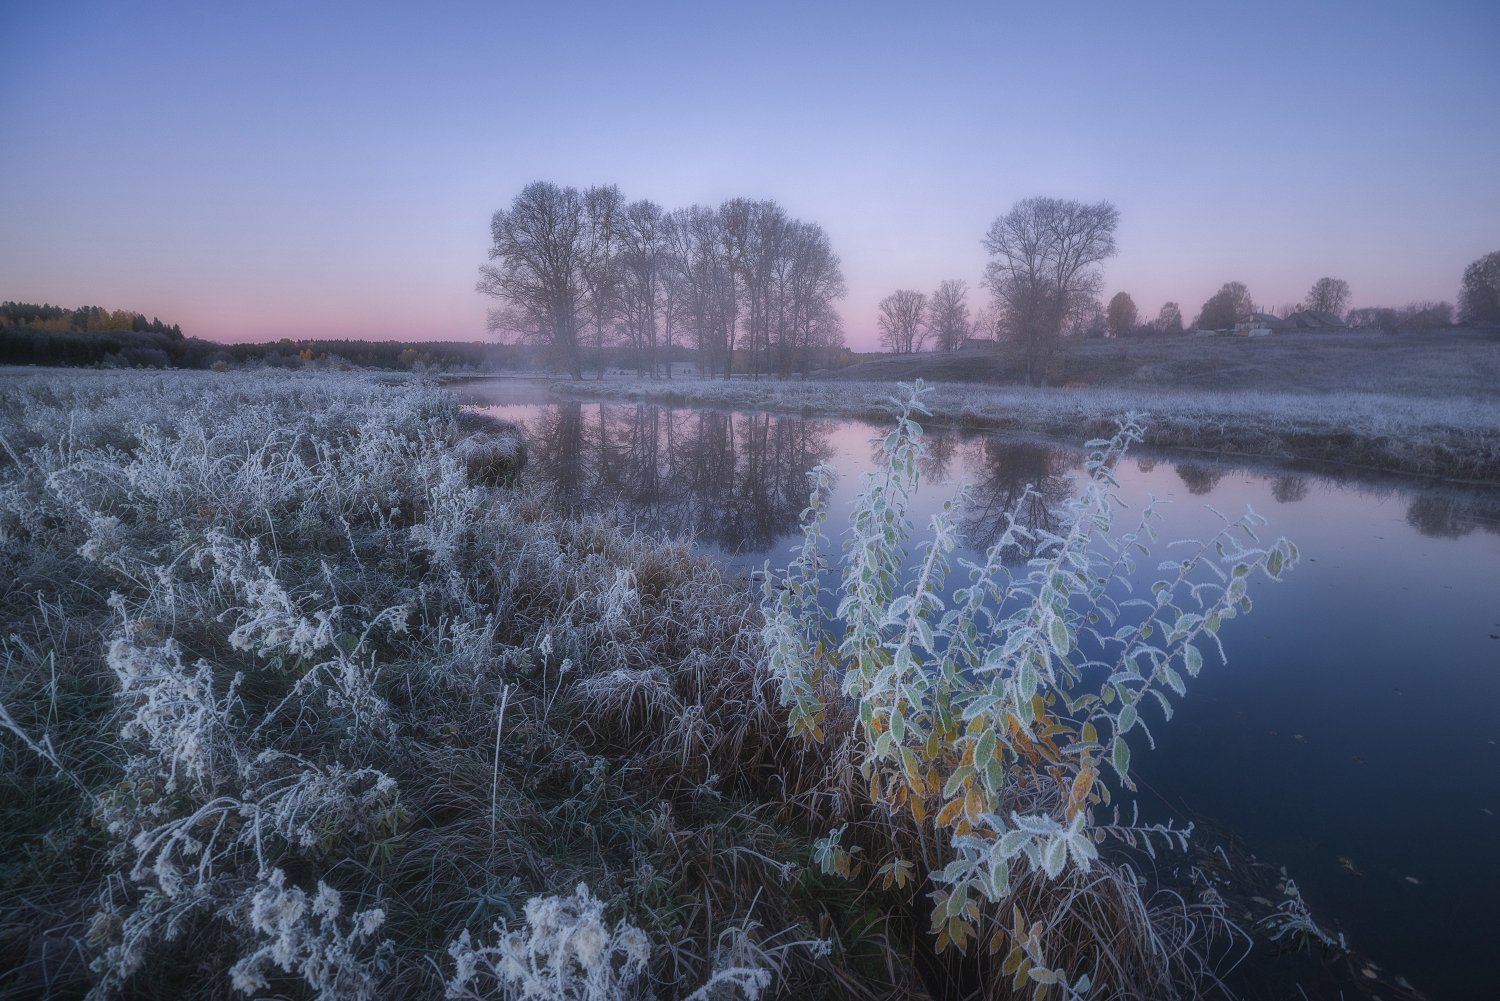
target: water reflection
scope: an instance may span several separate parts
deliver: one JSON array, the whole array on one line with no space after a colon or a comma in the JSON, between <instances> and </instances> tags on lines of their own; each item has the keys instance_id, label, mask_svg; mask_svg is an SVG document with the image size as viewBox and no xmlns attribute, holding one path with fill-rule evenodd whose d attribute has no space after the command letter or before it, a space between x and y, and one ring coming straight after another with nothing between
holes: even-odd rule
<instances>
[{"instance_id":1,"label":"water reflection","mask_svg":"<svg viewBox=\"0 0 1500 1001\"><path fill-rule=\"evenodd\" d=\"M1304 477L1293 475L1285 475L1274 478L1271 482L1271 490L1274 500L1279 503L1292 503L1304 500L1307 496L1309 488L1308 481Z\"/></svg>"},{"instance_id":2,"label":"water reflection","mask_svg":"<svg viewBox=\"0 0 1500 1001\"><path fill-rule=\"evenodd\" d=\"M1492 500L1430 494L1413 496L1407 509L1406 522L1426 537L1458 539L1477 530L1500 535L1500 503Z\"/></svg>"},{"instance_id":3,"label":"water reflection","mask_svg":"<svg viewBox=\"0 0 1500 1001\"><path fill-rule=\"evenodd\" d=\"M1175 471L1190 493L1196 496L1206 495L1212 492L1219 482L1228 473L1226 469L1193 462L1182 462L1175 465Z\"/></svg>"},{"instance_id":4,"label":"water reflection","mask_svg":"<svg viewBox=\"0 0 1500 1001\"><path fill-rule=\"evenodd\" d=\"M798 528L798 518L807 501L806 471L830 457L830 424L796 417L755 413L737 414L563 401L526 420L530 457L529 479L547 486L557 504L571 514L608 513L623 523L655 534L688 535L730 553L759 552Z\"/></svg>"},{"instance_id":5,"label":"water reflection","mask_svg":"<svg viewBox=\"0 0 1500 1001\"><path fill-rule=\"evenodd\" d=\"M971 503L960 513L959 523L966 544L984 551L998 539L1007 526L1009 516L1014 512L1019 524L1033 533L1039 531L1056 532L1061 525L1061 505L1075 490L1075 482L1070 475L1078 465L1078 453L1032 442L1009 441L988 436L965 442L965 466L971 489ZM1034 543L1004 555L1008 564L1030 558L1034 553Z\"/></svg>"}]
</instances>

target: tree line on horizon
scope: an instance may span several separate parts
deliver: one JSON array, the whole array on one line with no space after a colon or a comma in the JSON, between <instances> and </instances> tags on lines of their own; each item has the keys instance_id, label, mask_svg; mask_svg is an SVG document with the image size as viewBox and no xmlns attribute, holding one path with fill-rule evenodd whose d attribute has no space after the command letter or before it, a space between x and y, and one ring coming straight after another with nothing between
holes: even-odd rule
<instances>
[{"instance_id":1,"label":"tree line on horizon","mask_svg":"<svg viewBox=\"0 0 1500 1001\"><path fill-rule=\"evenodd\" d=\"M1167 301L1153 320L1143 321L1129 292L1118 291L1105 306L1100 300L1103 262L1116 253L1114 234L1119 212L1107 200L1092 204L1053 198L1027 198L992 223L982 242L990 256L982 285L991 293L990 305L971 317L966 300L968 285L962 280L944 280L932 295L901 288L879 301L877 321L882 346L892 353L912 353L929 348L952 351L974 340L1007 342L1020 351L1028 383L1036 382L1059 337L1183 333L1185 329L1180 303ZM1463 273L1457 310L1448 302L1417 301L1401 307L1349 308L1351 289L1346 280L1326 276L1315 282L1301 302L1274 310L1281 320L1301 311L1334 318L1349 326L1393 333L1433 331L1459 323L1478 325L1500 324L1500 254L1499 250L1473 262ZM1230 280L1205 301L1191 327L1202 330L1222 330L1263 313L1244 283Z\"/></svg>"},{"instance_id":2,"label":"tree line on horizon","mask_svg":"<svg viewBox=\"0 0 1500 1001\"><path fill-rule=\"evenodd\" d=\"M73 308L8 301L0 304L0 364L77 367L201 369L236 366L359 368L389 369L531 367L541 362L532 348L483 342L322 339L282 339L252 343L221 343L183 335L179 327L126 310L109 310L94 306Z\"/></svg>"},{"instance_id":3,"label":"tree line on horizon","mask_svg":"<svg viewBox=\"0 0 1500 1001\"><path fill-rule=\"evenodd\" d=\"M696 205L668 210L649 200L628 201L613 184L580 189L540 181L527 185L510 204L492 215L490 263L481 266L477 290L500 302L490 313L489 328L522 341L544 345L559 366L581 379L589 349L597 356L611 343L632 346L641 375L671 377L670 352L678 345L696 348L701 371L728 377L738 368L753 376L809 371L843 349L842 321L832 304L846 293L840 261L821 225L793 218L776 201L732 198L715 207Z\"/></svg>"}]
</instances>

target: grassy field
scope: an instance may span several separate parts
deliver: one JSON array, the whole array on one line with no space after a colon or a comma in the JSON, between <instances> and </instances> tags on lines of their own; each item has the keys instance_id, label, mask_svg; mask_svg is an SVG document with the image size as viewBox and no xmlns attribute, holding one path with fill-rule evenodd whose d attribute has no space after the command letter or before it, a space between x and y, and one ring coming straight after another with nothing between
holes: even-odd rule
<instances>
[{"instance_id":1,"label":"grassy field","mask_svg":"<svg viewBox=\"0 0 1500 1001\"><path fill-rule=\"evenodd\" d=\"M1390 335L1362 332L1279 334L1264 338L1157 336L1067 342L1049 379L1049 384L1069 386L1291 393L1372 393L1382 395L1485 399L1500 398L1500 332L1462 330L1440 334ZM831 378L861 381L909 381L917 376L933 382L1017 383L1019 370L1003 351L990 346L946 354L926 353L913 356L889 356L826 374Z\"/></svg>"},{"instance_id":2,"label":"grassy field","mask_svg":"<svg viewBox=\"0 0 1500 1001\"><path fill-rule=\"evenodd\" d=\"M1500 485L1500 339L1457 334L1443 343L1345 333L1313 341L1314 335L1259 339L1181 338L1147 342L1094 342L1073 346L1072 366L1107 374L1088 384L1044 388L985 384L976 378L999 377L1004 362L993 354L975 351L883 359L824 376L795 381L613 380L553 384L560 393L728 408L777 410L819 415L883 419L897 380L938 379L928 400L934 424L1027 432L1070 438L1106 435L1122 413L1143 415L1149 445L1293 462L1339 463L1371 470Z\"/></svg>"}]
</instances>

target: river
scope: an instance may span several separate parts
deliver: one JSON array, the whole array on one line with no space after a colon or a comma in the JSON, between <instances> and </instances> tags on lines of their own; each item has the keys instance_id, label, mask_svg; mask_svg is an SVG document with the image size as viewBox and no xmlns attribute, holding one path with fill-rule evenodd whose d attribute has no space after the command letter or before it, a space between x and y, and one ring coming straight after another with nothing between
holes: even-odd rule
<instances>
[{"instance_id":1,"label":"river","mask_svg":"<svg viewBox=\"0 0 1500 1001\"><path fill-rule=\"evenodd\" d=\"M1500 892L1500 505L1500 491L1368 478L1340 469L1247 468L1196 455L1140 451L1119 469L1123 497L1138 507L1149 495L1164 499L1163 539L1207 537L1219 524L1209 505L1233 517L1250 506L1270 521L1264 532L1295 541L1303 561L1282 583L1256 588L1254 614L1226 624L1222 634L1230 662L1204 668L1171 723L1154 725L1157 750L1136 749L1135 768L1155 795L1142 809L1152 819L1167 819L1170 804L1200 821L1204 834L1287 870L1321 923L1344 932L1353 948L1432 997L1488 996L1496 978L1487 962ZM787 563L807 497L806 470L823 461L838 470L829 528L835 533L873 460L872 425L859 421L552 399L539 387L500 380L465 384L460 393L475 408L523 424L531 456L526 476L549 489L554 504L571 513L602 515L645 532L692 535L703 553L742 570ZM974 493L961 521L970 559L985 547L1029 482L1038 492L1022 513L1033 526L1055 525L1062 500L1078 489L1083 452L1071 444L986 434L933 432L912 519L919 527L962 478ZM1148 587L1152 560L1137 583Z\"/></svg>"}]
</instances>

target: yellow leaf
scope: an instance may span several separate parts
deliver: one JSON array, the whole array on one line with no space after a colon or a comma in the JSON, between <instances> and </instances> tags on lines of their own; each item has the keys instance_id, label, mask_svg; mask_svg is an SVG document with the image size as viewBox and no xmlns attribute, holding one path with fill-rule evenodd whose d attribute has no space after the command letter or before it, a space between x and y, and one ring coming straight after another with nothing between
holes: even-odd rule
<instances>
[{"instance_id":1,"label":"yellow leaf","mask_svg":"<svg viewBox=\"0 0 1500 1001\"><path fill-rule=\"evenodd\" d=\"M962 797L951 800L943 806L937 815L935 821L936 826L943 827L951 825L965 804Z\"/></svg>"},{"instance_id":2,"label":"yellow leaf","mask_svg":"<svg viewBox=\"0 0 1500 1001\"><path fill-rule=\"evenodd\" d=\"M1095 780L1095 773L1092 769L1081 771L1073 781L1070 793L1070 797L1073 802L1079 804L1083 803L1089 795Z\"/></svg>"},{"instance_id":3,"label":"yellow leaf","mask_svg":"<svg viewBox=\"0 0 1500 1001\"><path fill-rule=\"evenodd\" d=\"M980 815L983 811L984 801L977 786L970 785L965 796L964 805L965 816L970 823L976 825L980 822Z\"/></svg>"}]
</instances>

